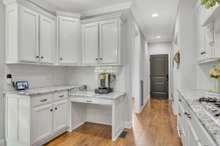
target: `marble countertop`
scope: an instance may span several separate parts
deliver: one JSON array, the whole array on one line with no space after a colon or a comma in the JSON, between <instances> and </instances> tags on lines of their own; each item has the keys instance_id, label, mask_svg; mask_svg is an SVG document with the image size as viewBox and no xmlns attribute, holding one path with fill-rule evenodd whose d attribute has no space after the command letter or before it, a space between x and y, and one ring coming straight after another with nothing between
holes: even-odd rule
<instances>
[{"instance_id":1,"label":"marble countertop","mask_svg":"<svg viewBox=\"0 0 220 146\"><path fill-rule=\"evenodd\" d=\"M97 94L93 91L95 90L83 91L79 91L79 88L83 86L81 85L63 85L61 86L57 86L45 87L29 89L24 91L18 91L12 90L14 91L7 91L3 93L8 94L14 94L18 95L33 96L45 94L55 92L66 90L71 90L70 93L70 96L73 97L78 97L95 98L101 98L112 99L116 99L126 94L127 93L121 92L116 91L108 94ZM72 90L70 89L74 89Z\"/></svg>"},{"instance_id":2,"label":"marble countertop","mask_svg":"<svg viewBox=\"0 0 220 146\"><path fill-rule=\"evenodd\" d=\"M200 121L203 126L207 131L216 143L216 144L220 146L220 128L219 124L216 123L207 113L206 111L205 113L205 108L197 101L198 99L205 96L209 94L209 93L205 91L193 90L189 91L183 90L179 90L179 91L183 96L185 100L188 104L189 106L195 114ZM220 100L220 97L219 98Z\"/></svg>"},{"instance_id":3,"label":"marble countertop","mask_svg":"<svg viewBox=\"0 0 220 146\"><path fill-rule=\"evenodd\" d=\"M14 91L16 90L10 91L6 91L5 94L15 94L19 95L32 96L44 94L55 92L59 91L68 90L81 87L81 85L64 85L60 86L54 86L48 87L36 88L30 89L23 91Z\"/></svg>"},{"instance_id":4,"label":"marble countertop","mask_svg":"<svg viewBox=\"0 0 220 146\"><path fill-rule=\"evenodd\" d=\"M91 90L89 91L74 91L70 93L70 96L74 98L75 97L79 97L94 98L102 98L109 99L113 99L113 100L125 95L127 94L123 92L119 92L117 91L107 94L97 94L93 91Z\"/></svg>"}]
</instances>

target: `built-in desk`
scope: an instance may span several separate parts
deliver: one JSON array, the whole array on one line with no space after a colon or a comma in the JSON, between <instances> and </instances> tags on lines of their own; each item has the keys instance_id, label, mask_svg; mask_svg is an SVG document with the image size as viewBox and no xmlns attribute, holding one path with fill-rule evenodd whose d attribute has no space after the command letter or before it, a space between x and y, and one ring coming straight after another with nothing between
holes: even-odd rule
<instances>
[{"instance_id":1,"label":"built-in desk","mask_svg":"<svg viewBox=\"0 0 220 146\"><path fill-rule=\"evenodd\" d=\"M123 93L113 93L106 95L98 95L92 92L76 92L70 96L71 112L70 110L71 116L70 121L71 129L73 130L77 128L86 122L98 123L100 124L111 125L112 127L112 140L115 141L124 129L125 127L125 114L124 116L125 108L125 94Z\"/></svg>"}]
</instances>

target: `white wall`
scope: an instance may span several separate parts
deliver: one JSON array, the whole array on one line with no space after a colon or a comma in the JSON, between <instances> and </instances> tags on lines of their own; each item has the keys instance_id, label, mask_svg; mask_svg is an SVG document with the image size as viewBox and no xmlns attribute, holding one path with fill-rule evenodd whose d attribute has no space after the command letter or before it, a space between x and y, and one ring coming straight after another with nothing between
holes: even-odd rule
<instances>
[{"instance_id":1,"label":"white wall","mask_svg":"<svg viewBox=\"0 0 220 146\"><path fill-rule=\"evenodd\" d=\"M124 53L126 60L128 73L129 74L126 78L130 81L127 83L131 86L128 89L128 90L130 97L134 97L135 99L135 110L137 113L141 112L142 108L144 107L147 102L148 97L147 92L148 94L148 84L145 77L146 62L145 59L145 40L144 36L141 32L131 11L127 20L127 24L126 35L123 37L127 37L126 42L124 43L128 44L126 47L126 52L124 52ZM144 82L144 103L145 103L142 107L141 105L141 98L140 81L143 80Z\"/></svg>"},{"instance_id":2,"label":"white wall","mask_svg":"<svg viewBox=\"0 0 220 146\"><path fill-rule=\"evenodd\" d=\"M149 43L149 47L148 50L149 48L149 53L150 55L159 54L169 54L172 47L172 46L171 42L164 42L160 43Z\"/></svg>"},{"instance_id":3,"label":"white wall","mask_svg":"<svg viewBox=\"0 0 220 146\"><path fill-rule=\"evenodd\" d=\"M173 105L175 113L177 110L177 101L178 95L177 91L178 89L191 90L196 89L197 79L197 68L196 41L196 24L195 7L196 1L192 0L180 0L178 13L176 21L175 30L175 36L174 40L177 44L173 43L172 58L178 49L180 52L180 63L179 68L176 63L174 63L173 70L173 97L174 101Z\"/></svg>"},{"instance_id":4,"label":"white wall","mask_svg":"<svg viewBox=\"0 0 220 146\"><path fill-rule=\"evenodd\" d=\"M4 80L4 63L3 65L4 59L4 9L2 3L2 1L0 0L0 146L3 146L4 131L3 127L4 129L3 123L4 125L3 109L4 104L3 103L3 98L2 93L4 86L3 82Z\"/></svg>"},{"instance_id":5,"label":"white wall","mask_svg":"<svg viewBox=\"0 0 220 146\"><path fill-rule=\"evenodd\" d=\"M197 72L196 68L197 64L196 41L196 24L195 7L196 1L190 0L182 0L180 1L179 18L179 22L178 41L178 46L180 50L181 56L180 67L180 71L181 87L179 88L186 89L195 89L196 87L196 72Z\"/></svg>"}]
</instances>

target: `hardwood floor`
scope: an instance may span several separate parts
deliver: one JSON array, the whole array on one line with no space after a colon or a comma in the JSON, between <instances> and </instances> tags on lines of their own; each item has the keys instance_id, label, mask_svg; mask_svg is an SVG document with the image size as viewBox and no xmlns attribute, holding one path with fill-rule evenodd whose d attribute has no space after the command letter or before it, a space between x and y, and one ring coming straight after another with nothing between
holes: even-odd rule
<instances>
[{"instance_id":1,"label":"hardwood floor","mask_svg":"<svg viewBox=\"0 0 220 146\"><path fill-rule=\"evenodd\" d=\"M173 115L168 101L161 101L152 99L150 103L144 108L141 114L137 115L133 113L133 129L125 129L128 133L125 139L120 138L115 142L111 142L111 127L109 126L94 124L90 123L86 123L75 131L71 133L66 133L57 138L46 145L47 146L181 146L181 142L177 135L176 126L176 119Z\"/></svg>"}]
</instances>

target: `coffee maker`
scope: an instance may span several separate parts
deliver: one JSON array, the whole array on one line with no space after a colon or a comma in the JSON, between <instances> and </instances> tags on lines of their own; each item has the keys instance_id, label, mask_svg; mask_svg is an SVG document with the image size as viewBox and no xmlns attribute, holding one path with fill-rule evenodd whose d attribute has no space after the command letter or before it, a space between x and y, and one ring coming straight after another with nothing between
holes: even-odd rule
<instances>
[{"instance_id":1,"label":"coffee maker","mask_svg":"<svg viewBox=\"0 0 220 146\"><path fill-rule=\"evenodd\" d=\"M100 73L98 76L99 87L96 89L95 88L95 93L98 94L107 94L113 92L113 84L116 78L115 74L109 73Z\"/></svg>"}]
</instances>

